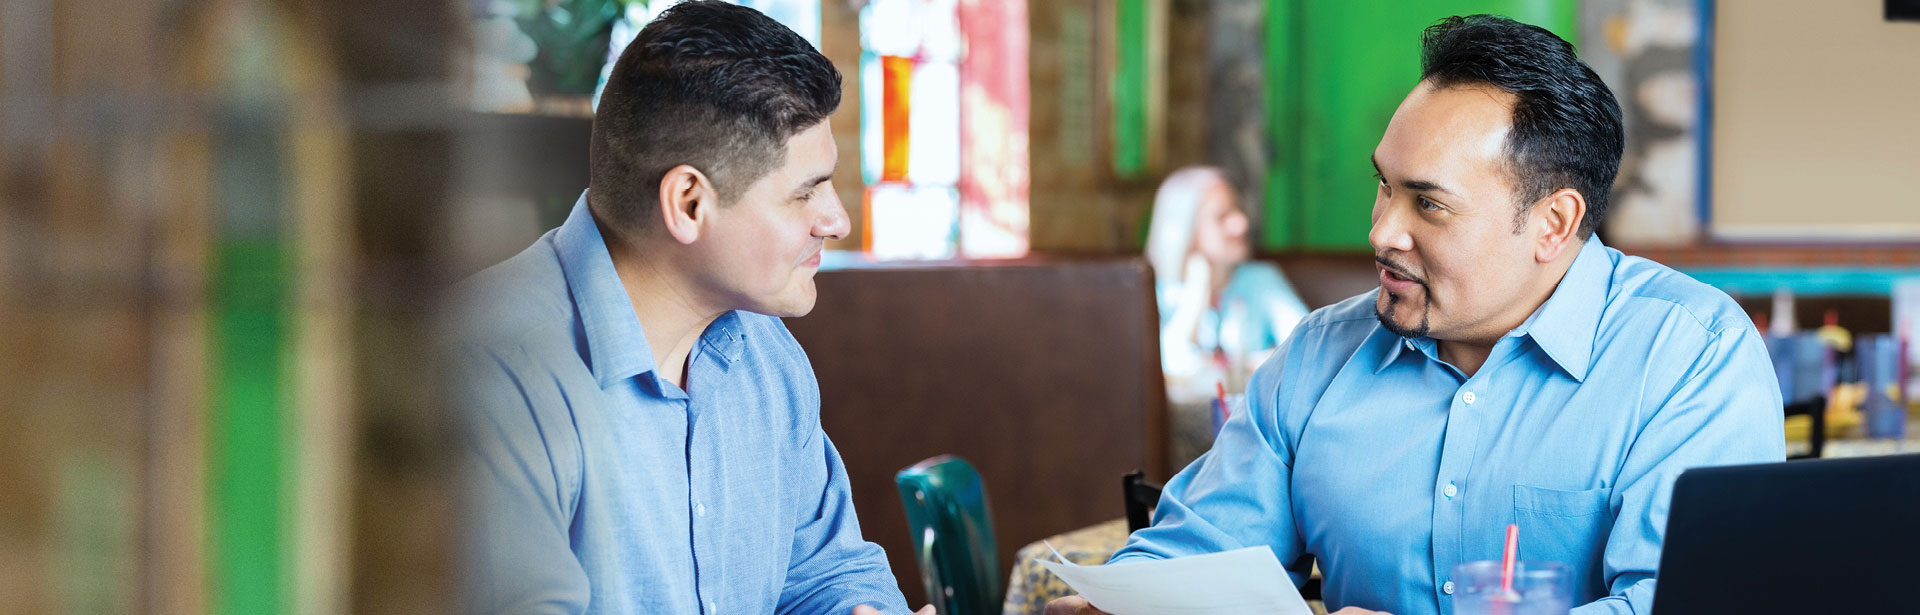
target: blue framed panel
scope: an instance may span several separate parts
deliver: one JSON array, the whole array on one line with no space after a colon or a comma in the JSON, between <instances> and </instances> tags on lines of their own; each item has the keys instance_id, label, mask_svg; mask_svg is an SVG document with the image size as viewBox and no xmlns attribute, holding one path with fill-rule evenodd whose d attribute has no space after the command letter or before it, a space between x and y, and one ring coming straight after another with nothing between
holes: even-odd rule
<instances>
[{"instance_id":1,"label":"blue framed panel","mask_svg":"<svg viewBox=\"0 0 1920 615\"><path fill-rule=\"evenodd\" d=\"M1731 295L1769 295L1781 288L1786 288L1798 296L1854 296L1863 295L1890 296L1896 283L1906 279L1920 279L1920 268L1805 267L1791 268L1679 268L1681 272Z\"/></svg>"}]
</instances>

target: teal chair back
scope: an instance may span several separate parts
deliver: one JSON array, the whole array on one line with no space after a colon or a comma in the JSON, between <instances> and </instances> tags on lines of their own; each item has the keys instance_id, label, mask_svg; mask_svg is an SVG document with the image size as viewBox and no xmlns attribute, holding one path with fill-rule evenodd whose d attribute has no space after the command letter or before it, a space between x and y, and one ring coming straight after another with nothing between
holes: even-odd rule
<instances>
[{"instance_id":1,"label":"teal chair back","mask_svg":"<svg viewBox=\"0 0 1920 615\"><path fill-rule=\"evenodd\" d=\"M927 600L942 615L986 615L999 613L1002 605L1002 579L998 564L996 544L984 484L972 465L958 456L942 455L918 463L899 472L895 478L906 513L915 556L927 594Z\"/></svg>"}]
</instances>

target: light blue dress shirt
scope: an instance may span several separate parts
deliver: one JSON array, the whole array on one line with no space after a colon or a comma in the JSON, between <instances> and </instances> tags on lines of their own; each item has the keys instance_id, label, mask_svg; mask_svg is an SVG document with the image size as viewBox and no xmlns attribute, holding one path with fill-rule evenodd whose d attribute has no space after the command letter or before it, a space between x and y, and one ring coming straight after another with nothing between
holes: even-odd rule
<instances>
[{"instance_id":1,"label":"light blue dress shirt","mask_svg":"<svg viewBox=\"0 0 1920 615\"><path fill-rule=\"evenodd\" d=\"M1782 405L1768 356L1748 317L1726 295L1649 260L1624 255L1590 238L1549 300L1495 345L1483 367L1470 378L1440 359L1432 338L1403 339L1380 326L1374 313L1376 290L1312 313L1251 382L1247 411L1234 413L1211 450L1168 482L1150 528L1135 532L1113 561L1165 558L1266 544L1302 583L1317 559L1325 577L1323 594L1330 609L1354 606L1404 615L1452 614L1450 569L1463 561L1500 559L1506 524L1518 523L1520 559L1556 561L1572 567L1575 614L1649 613L1672 485L1678 473L1690 467L1782 460L1784 452Z\"/></svg>"},{"instance_id":2,"label":"light blue dress shirt","mask_svg":"<svg viewBox=\"0 0 1920 615\"><path fill-rule=\"evenodd\" d=\"M807 358L778 318L735 311L718 318L702 334L688 359L686 390L659 377L641 327L583 197L564 224L518 255L483 272L463 285L454 352L469 456L470 610L510 613L774 613L847 614L857 603L905 614L905 604L880 548L861 538L842 461L819 424L819 389Z\"/></svg>"}]
</instances>

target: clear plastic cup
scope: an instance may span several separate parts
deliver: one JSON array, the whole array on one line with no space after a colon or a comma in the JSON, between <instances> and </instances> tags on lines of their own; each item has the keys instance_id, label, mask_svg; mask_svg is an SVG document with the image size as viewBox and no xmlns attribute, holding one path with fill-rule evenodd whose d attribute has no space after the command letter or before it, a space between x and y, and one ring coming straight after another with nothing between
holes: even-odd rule
<instances>
[{"instance_id":1,"label":"clear plastic cup","mask_svg":"<svg viewBox=\"0 0 1920 615\"><path fill-rule=\"evenodd\" d=\"M1475 561L1456 565L1452 572L1454 615L1569 615L1572 604L1570 571L1565 565L1555 562L1519 561L1516 566L1512 592L1504 591L1502 583L1502 561Z\"/></svg>"}]
</instances>

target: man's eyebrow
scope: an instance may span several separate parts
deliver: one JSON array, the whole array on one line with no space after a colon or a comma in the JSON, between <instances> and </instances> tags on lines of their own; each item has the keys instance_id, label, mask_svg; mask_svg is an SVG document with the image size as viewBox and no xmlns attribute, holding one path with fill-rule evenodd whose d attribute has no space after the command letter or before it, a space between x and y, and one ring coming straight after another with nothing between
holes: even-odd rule
<instances>
[{"instance_id":1,"label":"man's eyebrow","mask_svg":"<svg viewBox=\"0 0 1920 615\"><path fill-rule=\"evenodd\" d=\"M1408 190L1427 192L1438 192L1453 196L1459 195L1435 182L1415 179L1404 179L1394 183L1402 188ZM1377 175L1384 179L1384 175L1380 168L1376 158L1370 158Z\"/></svg>"},{"instance_id":2,"label":"man's eyebrow","mask_svg":"<svg viewBox=\"0 0 1920 615\"><path fill-rule=\"evenodd\" d=\"M1457 196L1454 192L1434 182L1422 180L1401 180L1400 185L1405 189L1424 192L1436 192L1443 193L1448 195Z\"/></svg>"},{"instance_id":3,"label":"man's eyebrow","mask_svg":"<svg viewBox=\"0 0 1920 615\"><path fill-rule=\"evenodd\" d=\"M811 190L818 185L831 179L833 174L832 171L828 173L816 176L802 182L798 186L795 190L795 194L803 193Z\"/></svg>"}]
</instances>

